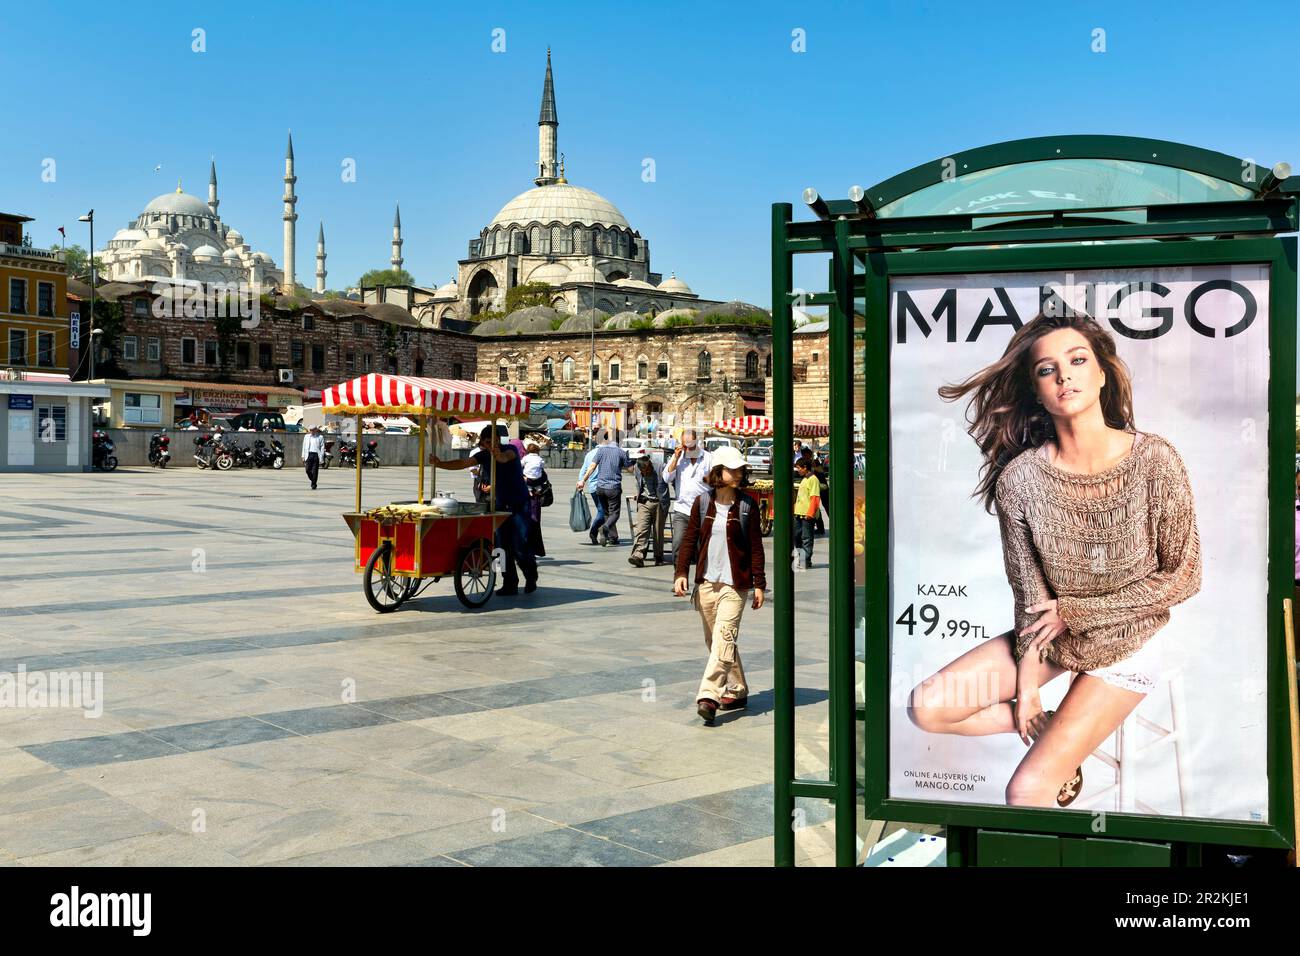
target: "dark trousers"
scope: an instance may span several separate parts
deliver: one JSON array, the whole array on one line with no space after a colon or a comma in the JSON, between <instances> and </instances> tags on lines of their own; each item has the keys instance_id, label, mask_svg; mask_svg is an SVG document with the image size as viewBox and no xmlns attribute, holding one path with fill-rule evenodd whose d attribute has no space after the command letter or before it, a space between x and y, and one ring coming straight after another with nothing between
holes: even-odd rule
<instances>
[{"instance_id":1,"label":"dark trousers","mask_svg":"<svg viewBox=\"0 0 1300 956\"><path fill-rule=\"evenodd\" d=\"M594 539L598 531L603 528L606 517L606 510L604 497L601 493L593 488L591 495L594 509L594 513L589 533Z\"/></svg>"},{"instance_id":2,"label":"dark trousers","mask_svg":"<svg viewBox=\"0 0 1300 956\"><path fill-rule=\"evenodd\" d=\"M536 580L538 575L536 559L530 547L530 527L532 523L525 507L512 513L510 519L503 522L498 529L496 536L496 545L503 553L504 562L503 587L508 590L517 589L519 582L519 569L523 571L525 582L530 584Z\"/></svg>"},{"instance_id":3,"label":"dark trousers","mask_svg":"<svg viewBox=\"0 0 1300 956\"><path fill-rule=\"evenodd\" d=\"M312 452L308 456L305 463L305 470L314 490L317 486L317 481L320 464L319 457L316 452Z\"/></svg>"},{"instance_id":4,"label":"dark trousers","mask_svg":"<svg viewBox=\"0 0 1300 956\"><path fill-rule=\"evenodd\" d=\"M597 503L597 514L594 519L591 531L592 536L602 535L613 544L617 544L619 540L617 524L621 513L622 501L622 485L608 489L597 488L592 497Z\"/></svg>"},{"instance_id":5,"label":"dark trousers","mask_svg":"<svg viewBox=\"0 0 1300 956\"><path fill-rule=\"evenodd\" d=\"M794 547L801 552L801 566L810 568L812 561L816 521L812 518L795 516L794 539Z\"/></svg>"}]
</instances>

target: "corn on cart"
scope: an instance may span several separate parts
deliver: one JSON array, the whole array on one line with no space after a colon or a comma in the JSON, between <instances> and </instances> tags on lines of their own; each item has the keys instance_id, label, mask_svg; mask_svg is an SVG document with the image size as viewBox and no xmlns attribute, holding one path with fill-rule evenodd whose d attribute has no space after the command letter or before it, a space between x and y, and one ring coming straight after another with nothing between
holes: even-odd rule
<instances>
[{"instance_id":1,"label":"corn on cart","mask_svg":"<svg viewBox=\"0 0 1300 956\"><path fill-rule=\"evenodd\" d=\"M430 429L436 435L442 417L497 420L525 418L529 412L529 397L490 384L382 374L368 374L323 390L322 411L327 414L355 416L360 434L362 415L404 415L417 422L419 465L417 499L366 509L362 508L362 469L356 469L354 510L341 516L355 536L354 568L363 575L363 590L370 605L380 613L391 612L440 578L453 575L457 597L468 609L485 607L496 589L497 577L494 555L496 530L512 515L496 509L496 460L491 458L490 494L486 502L460 502L437 494L437 468L433 466L428 501L425 497L425 466Z\"/></svg>"},{"instance_id":2,"label":"corn on cart","mask_svg":"<svg viewBox=\"0 0 1300 956\"><path fill-rule=\"evenodd\" d=\"M729 436L747 438L772 437L773 431L771 419L765 416L745 416L718 422L710 429L716 433ZM758 503L761 533L765 536L771 534L774 517L774 482L770 480L753 481L746 490L755 497ZM829 436L829 428L826 424L795 418L794 423L794 438L816 438ZM773 474L780 458L779 450L773 449L772 460Z\"/></svg>"}]
</instances>

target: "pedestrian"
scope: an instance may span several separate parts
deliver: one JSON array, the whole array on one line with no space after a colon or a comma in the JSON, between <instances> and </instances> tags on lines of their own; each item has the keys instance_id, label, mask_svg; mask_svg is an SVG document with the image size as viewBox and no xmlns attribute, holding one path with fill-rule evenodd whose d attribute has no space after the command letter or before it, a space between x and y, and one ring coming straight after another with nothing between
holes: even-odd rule
<instances>
[{"instance_id":1,"label":"pedestrian","mask_svg":"<svg viewBox=\"0 0 1300 956\"><path fill-rule=\"evenodd\" d=\"M799 439L795 439L793 443L793 461L797 464L806 449L806 448Z\"/></svg>"},{"instance_id":2,"label":"pedestrian","mask_svg":"<svg viewBox=\"0 0 1300 956\"><path fill-rule=\"evenodd\" d=\"M699 446L697 435L693 428L683 429L680 443L663 470L663 478L672 484L675 499L671 512L673 552L675 557L680 550L682 537L685 532L693 504L699 495L709 490L706 481L711 465L711 455Z\"/></svg>"},{"instance_id":3,"label":"pedestrian","mask_svg":"<svg viewBox=\"0 0 1300 956\"><path fill-rule=\"evenodd\" d=\"M325 452L325 442L318 426L312 426L303 441L301 451L306 473L310 481L311 490L317 490L318 471Z\"/></svg>"},{"instance_id":4,"label":"pedestrian","mask_svg":"<svg viewBox=\"0 0 1300 956\"><path fill-rule=\"evenodd\" d=\"M589 473L600 445L599 443L593 443L592 447L586 451L579 469L579 478L575 486L580 490L584 489L583 476ZM594 510L593 525L603 525L606 516L603 496L598 495L593 487L590 493Z\"/></svg>"},{"instance_id":5,"label":"pedestrian","mask_svg":"<svg viewBox=\"0 0 1300 956\"><path fill-rule=\"evenodd\" d=\"M603 434L603 441L592 457L591 463L580 476L578 487L583 489L590 480L595 490L593 496L598 501L598 512L603 504L604 518L597 514L589 531L590 540L593 545L599 543L604 547L620 544L617 525L621 510L622 486L622 472L631 469L632 465L625 450L617 445L611 432L607 429Z\"/></svg>"},{"instance_id":6,"label":"pedestrian","mask_svg":"<svg viewBox=\"0 0 1300 956\"><path fill-rule=\"evenodd\" d=\"M490 423L480 433L477 451L469 458L445 462L434 453L429 457L433 466L448 470L460 470L477 467L477 486L485 499L492 493L492 463L495 458L495 503L498 511L508 513L510 517L498 527L495 544L503 553L505 564L502 588L495 593L502 596L518 595L519 569L523 571L525 583L524 593L533 593L537 588L538 571L536 559L530 547L532 537L529 495L517 449L508 444L500 446L496 429Z\"/></svg>"},{"instance_id":7,"label":"pedestrian","mask_svg":"<svg viewBox=\"0 0 1300 956\"><path fill-rule=\"evenodd\" d=\"M692 506L680 550L674 554L675 572L674 595L686 597L692 560L696 564L692 602L701 616L709 656L697 694L697 714L711 726L717 712L744 709L749 691L737 642L744 605L752 590L752 609L761 610L766 595L765 560L756 500L741 489L748 483L749 470L738 450L728 446L716 450L707 477L708 491L699 495Z\"/></svg>"},{"instance_id":8,"label":"pedestrian","mask_svg":"<svg viewBox=\"0 0 1300 956\"><path fill-rule=\"evenodd\" d=\"M794 507L795 526L794 531L794 544L801 554L800 567L804 569L812 567L815 525L820 503L820 485L807 459L801 457L795 464L799 479L797 496Z\"/></svg>"},{"instance_id":9,"label":"pedestrian","mask_svg":"<svg viewBox=\"0 0 1300 956\"><path fill-rule=\"evenodd\" d=\"M646 450L638 449L629 456L636 462L633 472L637 487L637 506L632 554L627 561L637 567L644 567L648 546L653 542L654 564L658 566L664 565L663 552L663 535L669 504L669 488L662 475L662 468Z\"/></svg>"},{"instance_id":10,"label":"pedestrian","mask_svg":"<svg viewBox=\"0 0 1300 956\"><path fill-rule=\"evenodd\" d=\"M546 553L541 531L541 508L550 502L543 500L550 487L539 446L535 443L529 443L526 448L527 452L521 462L524 478L529 494L529 513L532 522L529 541L532 554L536 557L545 557Z\"/></svg>"},{"instance_id":11,"label":"pedestrian","mask_svg":"<svg viewBox=\"0 0 1300 956\"><path fill-rule=\"evenodd\" d=\"M807 462L810 473L818 480L820 507L814 518L815 533L824 535L826 531L823 514L824 509L825 517L829 518L829 500L828 496L829 488L827 471L825 464L817 457L812 448L804 447L801 460Z\"/></svg>"}]
</instances>

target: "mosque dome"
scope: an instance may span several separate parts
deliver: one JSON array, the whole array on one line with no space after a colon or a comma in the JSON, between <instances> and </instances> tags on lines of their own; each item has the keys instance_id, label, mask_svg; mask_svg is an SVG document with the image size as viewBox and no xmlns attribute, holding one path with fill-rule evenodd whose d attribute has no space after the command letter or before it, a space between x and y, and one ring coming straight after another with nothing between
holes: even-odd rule
<instances>
[{"instance_id":1,"label":"mosque dome","mask_svg":"<svg viewBox=\"0 0 1300 956\"><path fill-rule=\"evenodd\" d=\"M222 255L222 259L228 262L237 263L241 260L239 254L235 249L231 248L226 250Z\"/></svg>"},{"instance_id":2,"label":"mosque dome","mask_svg":"<svg viewBox=\"0 0 1300 956\"><path fill-rule=\"evenodd\" d=\"M515 225L526 226L533 223L551 223L612 226L624 229L631 228L621 212L609 201L593 191L565 183L556 183L536 187L518 195L504 205L488 225L488 229L501 225Z\"/></svg>"},{"instance_id":3,"label":"mosque dome","mask_svg":"<svg viewBox=\"0 0 1300 956\"><path fill-rule=\"evenodd\" d=\"M149 202L144 210L145 215L150 213L186 215L212 218L212 213L206 202L197 197L179 191L161 195Z\"/></svg>"},{"instance_id":4,"label":"mosque dome","mask_svg":"<svg viewBox=\"0 0 1300 956\"><path fill-rule=\"evenodd\" d=\"M243 244L243 236L237 229L230 229L226 234L226 242L228 246L234 248Z\"/></svg>"},{"instance_id":5,"label":"mosque dome","mask_svg":"<svg viewBox=\"0 0 1300 956\"><path fill-rule=\"evenodd\" d=\"M633 311L624 311L614 315L604 322L603 329L608 330L626 330L630 329L633 323L644 317Z\"/></svg>"},{"instance_id":6,"label":"mosque dome","mask_svg":"<svg viewBox=\"0 0 1300 956\"><path fill-rule=\"evenodd\" d=\"M662 291L680 294L694 294L687 284L683 281L676 277L675 273L660 283L658 289Z\"/></svg>"},{"instance_id":7,"label":"mosque dome","mask_svg":"<svg viewBox=\"0 0 1300 956\"><path fill-rule=\"evenodd\" d=\"M150 251L162 254L166 252L166 248L160 239L154 238L148 238L139 242L135 247L136 250L143 251Z\"/></svg>"},{"instance_id":8,"label":"mosque dome","mask_svg":"<svg viewBox=\"0 0 1300 956\"><path fill-rule=\"evenodd\" d=\"M454 276L451 281L437 288L435 292L435 297L440 298L449 296L454 297L458 296L459 292L456 278Z\"/></svg>"},{"instance_id":9,"label":"mosque dome","mask_svg":"<svg viewBox=\"0 0 1300 956\"><path fill-rule=\"evenodd\" d=\"M221 258L221 252L211 245L205 244L193 250L192 255L196 258Z\"/></svg>"},{"instance_id":10,"label":"mosque dome","mask_svg":"<svg viewBox=\"0 0 1300 956\"><path fill-rule=\"evenodd\" d=\"M570 268L558 262L544 264L533 270L528 277L527 282L543 282L553 285L558 285L569 281Z\"/></svg>"},{"instance_id":11,"label":"mosque dome","mask_svg":"<svg viewBox=\"0 0 1300 956\"><path fill-rule=\"evenodd\" d=\"M113 237L112 241L138 242L147 239L147 235L143 230L132 228L125 228L118 231Z\"/></svg>"},{"instance_id":12,"label":"mosque dome","mask_svg":"<svg viewBox=\"0 0 1300 956\"><path fill-rule=\"evenodd\" d=\"M567 278L568 282L580 284L603 283L606 281L603 275L595 268L588 264L582 264L571 270Z\"/></svg>"},{"instance_id":13,"label":"mosque dome","mask_svg":"<svg viewBox=\"0 0 1300 956\"><path fill-rule=\"evenodd\" d=\"M629 278L622 278L624 279L615 280L614 285L624 288L629 288L651 290L656 288L646 281Z\"/></svg>"}]
</instances>

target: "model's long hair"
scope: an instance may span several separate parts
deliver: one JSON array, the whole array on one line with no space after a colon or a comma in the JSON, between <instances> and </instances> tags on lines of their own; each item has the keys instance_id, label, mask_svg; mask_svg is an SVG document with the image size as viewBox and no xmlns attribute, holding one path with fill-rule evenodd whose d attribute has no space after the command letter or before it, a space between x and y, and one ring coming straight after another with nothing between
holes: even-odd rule
<instances>
[{"instance_id":1,"label":"model's long hair","mask_svg":"<svg viewBox=\"0 0 1300 956\"><path fill-rule=\"evenodd\" d=\"M1105 373L1106 383L1099 397L1107 426L1134 431L1131 376L1125 362L1118 356L1113 337L1090 316L1077 313L1068 315L1038 315L1015 332L1001 358L959 384L940 386L939 396L950 403L973 393L966 410L967 430L979 447L984 459L979 482L973 496L982 498L986 511L992 513L997 482L1004 468L1021 452L1037 447L1056 434L1051 414L1037 401L1032 374L1032 347L1037 340L1056 330L1073 329L1085 337Z\"/></svg>"}]
</instances>

